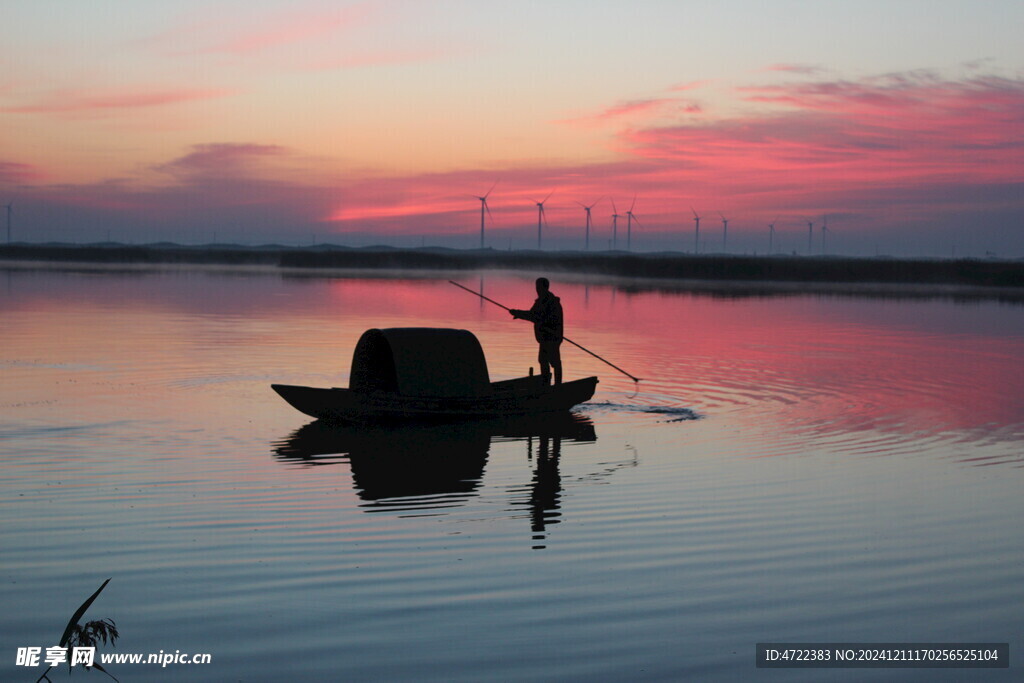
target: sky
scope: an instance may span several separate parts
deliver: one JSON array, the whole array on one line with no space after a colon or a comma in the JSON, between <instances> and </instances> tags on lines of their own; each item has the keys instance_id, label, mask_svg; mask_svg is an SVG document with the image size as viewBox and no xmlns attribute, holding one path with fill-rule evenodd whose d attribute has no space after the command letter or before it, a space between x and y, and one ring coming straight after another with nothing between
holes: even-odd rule
<instances>
[{"instance_id":1,"label":"sky","mask_svg":"<svg viewBox=\"0 0 1024 683\"><path fill-rule=\"evenodd\" d=\"M542 249L586 249L586 205L593 205L588 248L746 253L1024 257L1024 3L1014 0L867 0L561 1L501 3L481 0L226 1L0 0L0 204L10 204L12 241L210 242L480 247L480 197L489 193L484 245L497 249L538 247L538 203L546 198Z\"/></svg>"}]
</instances>

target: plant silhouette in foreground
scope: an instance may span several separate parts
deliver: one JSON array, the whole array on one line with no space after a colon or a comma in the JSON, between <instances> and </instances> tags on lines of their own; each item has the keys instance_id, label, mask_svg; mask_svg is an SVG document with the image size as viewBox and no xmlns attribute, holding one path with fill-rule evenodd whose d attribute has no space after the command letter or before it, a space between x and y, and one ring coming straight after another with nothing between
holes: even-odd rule
<instances>
[{"instance_id":1,"label":"plant silhouette in foreground","mask_svg":"<svg viewBox=\"0 0 1024 683\"><path fill-rule=\"evenodd\" d=\"M71 650L76 647L96 647L101 643L114 646L119 635L114 620L104 619L87 622L82 626L79 622L93 602L112 579L108 578L87 600L82 603L72 616L67 625L59 643L59 647ZM99 664L94 662L91 666L86 666L87 669L95 668L116 681L118 680ZM51 682L47 675L55 666L51 664L35 683L45 680ZM67 657L69 672L71 669L71 657Z\"/></svg>"}]
</instances>

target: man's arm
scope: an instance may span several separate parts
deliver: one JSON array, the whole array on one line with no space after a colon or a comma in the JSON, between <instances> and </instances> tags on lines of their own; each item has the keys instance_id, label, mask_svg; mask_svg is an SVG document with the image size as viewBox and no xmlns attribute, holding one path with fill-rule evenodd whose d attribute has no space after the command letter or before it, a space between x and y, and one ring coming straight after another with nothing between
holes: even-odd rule
<instances>
[{"instance_id":1,"label":"man's arm","mask_svg":"<svg viewBox=\"0 0 1024 683\"><path fill-rule=\"evenodd\" d=\"M532 313L529 311L518 309L510 309L509 311L513 318L526 320L533 321Z\"/></svg>"}]
</instances>

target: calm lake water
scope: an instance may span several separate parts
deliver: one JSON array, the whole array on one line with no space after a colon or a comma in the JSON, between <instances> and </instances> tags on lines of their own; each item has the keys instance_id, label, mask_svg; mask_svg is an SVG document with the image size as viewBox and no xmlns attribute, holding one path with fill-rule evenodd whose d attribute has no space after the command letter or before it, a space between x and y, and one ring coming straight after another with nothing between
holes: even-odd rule
<instances>
[{"instance_id":1,"label":"calm lake water","mask_svg":"<svg viewBox=\"0 0 1024 683\"><path fill-rule=\"evenodd\" d=\"M336 279L196 270L141 272L0 269L0 591L1 679L30 682L43 670L14 667L17 646L53 646L74 609L108 577L113 577L86 617L115 619L122 636L115 651L211 653L208 666L111 665L120 681L327 680L533 681L538 680L1018 680L1024 663L1024 306L990 301L821 295L751 296L634 288L553 278L571 337L643 379L639 386L582 352L564 349L567 377L599 375L598 393L571 418L416 430L327 430L290 408L269 389L272 382L346 387L352 347L369 327L431 326L468 328L481 339L494 380L524 375L536 356L530 326L448 284L444 278L377 277ZM1011 670L759 670L754 667L755 642L1010 642ZM460 280L509 306L529 307L533 277L475 273Z\"/></svg>"}]
</instances>

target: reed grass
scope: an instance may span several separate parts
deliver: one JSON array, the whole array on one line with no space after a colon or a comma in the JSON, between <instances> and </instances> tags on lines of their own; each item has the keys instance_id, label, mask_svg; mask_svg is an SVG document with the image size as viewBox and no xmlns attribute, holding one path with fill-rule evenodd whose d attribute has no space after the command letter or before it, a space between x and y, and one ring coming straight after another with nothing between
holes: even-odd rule
<instances>
[{"instance_id":1,"label":"reed grass","mask_svg":"<svg viewBox=\"0 0 1024 683\"><path fill-rule=\"evenodd\" d=\"M100 643L115 646L117 640L120 635L113 620L109 619L96 620L87 622L83 625L79 623L91 605L111 580L107 578L95 592L80 605L69 620L58 645L67 648L69 652L76 647L98 647ZM45 681L52 683L47 674L54 668L51 664L35 682ZM119 680L108 672L99 664L94 662L92 666L86 669L94 668L102 672L114 680ZM67 656L69 672L71 671L71 657Z\"/></svg>"}]
</instances>

